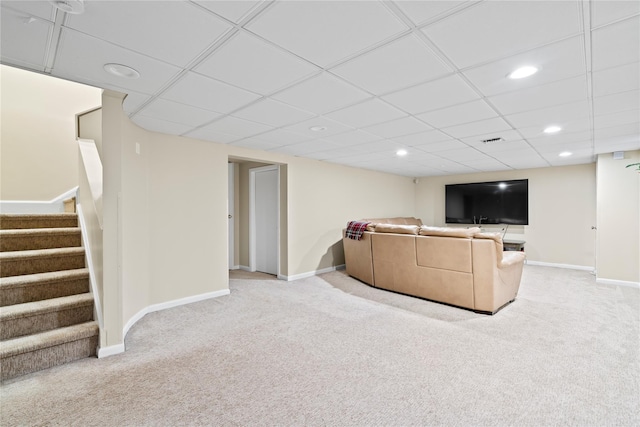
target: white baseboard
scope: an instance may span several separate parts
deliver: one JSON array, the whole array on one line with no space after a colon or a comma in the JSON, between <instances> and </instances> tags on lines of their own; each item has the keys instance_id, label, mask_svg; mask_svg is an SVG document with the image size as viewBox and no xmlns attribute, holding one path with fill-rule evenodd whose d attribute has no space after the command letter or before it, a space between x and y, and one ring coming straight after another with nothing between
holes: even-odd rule
<instances>
[{"instance_id":1,"label":"white baseboard","mask_svg":"<svg viewBox=\"0 0 640 427\"><path fill-rule=\"evenodd\" d=\"M334 266L329 267L318 270L313 271L299 274L290 276L282 275L278 275L278 279L289 281L291 281L310 277L338 270L344 269L346 267L343 263L342 265Z\"/></svg>"},{"instance_id":2,"label":"white baseboard","mask_svg":"<svg viewBox=\"0 0 640 427\"><path fill-rule=\"evenodd\" d=\"M192 296L157 304L154 304L144 308L133 316L129 320L123 328L123 341L132 326L146 315L153 312L201 301L222 296L229 295L230 292L227 288L222 290ZM99 348L98 355L99 358L121 353L125 351L124 343L104 348Z\"/></svg>"},{"instance_id":3,"label":"white baseboard","mask_svg":"<svg viewBox=\"0 0 640 427\"><path fill-rule=\"evenodd\" d=\"M238 268L239 269L244 271L251 272L251 271L250 267L242 265L239 265Z\"/></svg>"},{"instance_id":4,"label":"white baseboard","mask_svg":"<svg viewBox=\"0 0 640 427\"><path fill-rule=\"evenodd\" d=\"M119 344L102 348L98 348L97 355L98 358L102 358L122 353L125 351L125 347L124 343L120 344Z\"/></svg>"},{"instance_id":5,"label":"white baseboard","mask_svg":"<svg viewBox=\"0 0 640 427\"><path fill-rule=\"evenodd\" d=\"M78 186L48 201L0 201L0 212L6 214L30 214L59 213L64 213L64 200L75 197L77 192Z\"/></svg>"},{"instance_id":6,"label":"white baseboard","mask_svg":"<svg viewBox=\"0 0 640 427\"><path fill-rule=\"evenodd\" d=\"M229 289L225 289L217 291L192 296L157 304L154 304L144 308L134 315L126 324L123 328L123 338L125 337L131 327L138 321L147 314L158 311L205 300L222 296L229 295L230 293Z\"/></svg>"},{"instance_id":7,"label":"white baseboard","mask_svg":"<svg viewBox=\"0 0 640 427\"><path fill-rule=\"evenodd\" d=\"M625 281L613 279L600 278L596 278L596 283L600 284L613 285L629 287L640 289L640 282Z\"/></svg>"},{"instance_id":8,"label":"white baseboard","mask_svg":"<svg viewBox=\"0 0 640 427\"><path fill-rule=\"evenodd\" d=\"M567 264L553 263L537 261L527 260L524 262L528 265L540 266L560 268L588 271L594 271L594 267L590 266L583 266Z\"/></svg>"}]
</instances>

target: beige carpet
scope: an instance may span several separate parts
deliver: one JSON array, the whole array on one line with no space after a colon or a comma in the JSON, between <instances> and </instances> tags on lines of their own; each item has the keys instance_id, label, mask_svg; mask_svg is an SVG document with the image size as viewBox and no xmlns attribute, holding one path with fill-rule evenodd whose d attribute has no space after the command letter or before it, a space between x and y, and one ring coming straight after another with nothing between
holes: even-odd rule
<instances>
[{"instance_id":1,"label":"beige carpet","mask_svg":"<svg viewBox=\"0 0 640 427\"><path fill-rule=\"evenodd\" d=\"M638 289L597 285L588 272L526 266L519 299L492 317L373 289L337 272L292 282L231 279L231 295L147 315L131 329L126 339L127 353L103 359L87 359L8 381L0 387L0 425L165 426L186 425L255 426L627 426L638 425L640 409L639 315L640 301Z\"/></svg>"}]
</instances>

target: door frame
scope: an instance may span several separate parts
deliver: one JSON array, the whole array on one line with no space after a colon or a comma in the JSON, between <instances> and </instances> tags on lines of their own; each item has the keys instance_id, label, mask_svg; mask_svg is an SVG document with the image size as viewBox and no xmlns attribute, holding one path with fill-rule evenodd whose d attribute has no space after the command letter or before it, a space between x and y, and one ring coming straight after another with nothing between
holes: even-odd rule
<instances>
[{"instance_id":1,"label":"door frame","mask_svg":"<svg viewBox=\"0 0 640 427\"><path fill-rule=\"evenodd\" d=\"M255 198L255 193L256 173L273 170L277 171L277 186L276 190L277 206L276 223L277 248L276 257L277 271L276 276L280 278L280 193L281 177L279 165L267 165L269 166L258 167L249 169L250 180L249 181L250 186L249 191L249 271L256 272L256 221Z\"/></svg>"},{"instance_id":2,"label":"door frame","mask_svg":"<svg viewBox=\"0 0 640 427\"><path fill-rule=\"evenodd\" d=\"M235 164L230 162L228 164L228 196L227 200L228 224L228 257L229 269L237 269L237 265L235 261Z\"/></svg>"}]
</instances>

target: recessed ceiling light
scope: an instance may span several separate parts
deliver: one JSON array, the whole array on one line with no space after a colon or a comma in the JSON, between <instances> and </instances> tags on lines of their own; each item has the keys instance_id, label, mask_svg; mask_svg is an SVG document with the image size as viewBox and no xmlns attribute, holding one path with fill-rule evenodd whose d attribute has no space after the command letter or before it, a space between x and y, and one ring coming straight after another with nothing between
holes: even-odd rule
<instances>
[{"instance_id":1,"label":"recessed ceiling light","mask_svg":"<svg viewBox=\"0 0 640 427\"><path fill-rule=\"evenodd\" d=\"M82 14L84 11L84 4L83 0L48 0L52 5L58 9L64 12L72 14Z\"/></svg>"},{"instance_id":2,"label":"recessed ceiling light","mask_svg":"<svg viewBox=\"0 0 640 427\"><path fill-rule=\"evenodd\" d=\"M554 125L555 126L549 126L546 128L545 128L543 132L549 134L556 133L562 130L562 128Z\"/></svg>"},{"instance_id":3,"label":"recessed ceiling light","mask_svg":"<svg viewBox=\"0 0 640 427\"><path fill-rule=\"evenodd\" d=\"M572 153L567 151L563 152L562 152L558 155L561 157L567 157L572 155Z\"/></svg>"},{"instance_id":4,"label":"recessed ceiling light","mask_svg":"<svg viewBox=\"0 0 640 427\"><path fill-rule=\"evenodd\" d=\"M531 76L531 75L535 74L538 70L538 68L531 66L525 66L519 68L507 75L511 79L520 79Z\"/></svg>"},{"instance_id":5,"label":"recessed ceiling light","mask_svg":"<svg viewBox=\"0 0 640 427\"><path fill-rule=\"evenodd\" d=\"M408 153L408 151L404 149L398 149L400 150L396 151L396 155L402 157L402 156L406 156Z\"/></svg>"},{"instance_id":6,"label":"recessed ceiling light","mask_svg":"<svg viewBox=\"0 0 640 427\"><path fill-rule=\"evenodd\" d=\"M315 132L319 132L324 131L328 128L325 126L313 126L308 129Z\"/></svg>"},{"instance_id":7,"label":"recessed ceiling light","mask_svg":"<svg viewBox=\"0 0 640 427\"><path fill-rule=\"evenodd\" d=\"M132 79L136 79L140 77L140 73L136 70L130 67L121 64L109 63L104 65L104 70L113 75L124 78Z\"/></svg>"}]
</instances>

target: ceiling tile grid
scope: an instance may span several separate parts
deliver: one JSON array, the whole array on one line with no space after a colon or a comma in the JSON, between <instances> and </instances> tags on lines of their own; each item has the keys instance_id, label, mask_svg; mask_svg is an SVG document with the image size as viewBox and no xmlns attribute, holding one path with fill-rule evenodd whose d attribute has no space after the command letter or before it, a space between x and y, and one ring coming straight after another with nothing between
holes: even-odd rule
<instances>
[{"instance_id":1,"label":"ceiling tile grid","mask_svg":"<svg viewBox=\"0 0 640 427\"><path fill-rule=\"evenodd\" d=\"M0 1L1 34L0 61L6 64L128 94L122 107L135 123L150 130L409 176L422 176L591 163L599 153L640 148L640 2L615 0L429 1L239 1L187 0L130 2L84 1L84 13L75 15L58 10L48 1ZM104 68L107 63L123 64L139 72L138 79L109 74ZM538 67L536 75L515 81L506 76L516 68L525 65ZM552 124L562 128L557 134L545 134L543 130ZM409 151L403 158L395 155L399 147ZM504 138L488 145L483 139ZM570 151L572 156L558 157L561 151Z\"/></svg>"}]
</instances>

